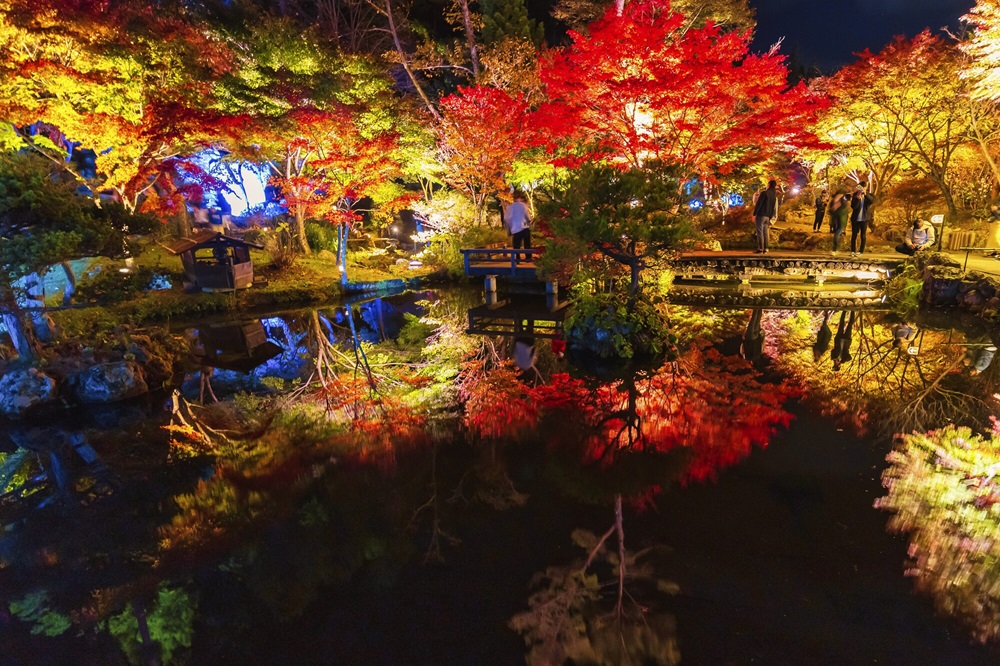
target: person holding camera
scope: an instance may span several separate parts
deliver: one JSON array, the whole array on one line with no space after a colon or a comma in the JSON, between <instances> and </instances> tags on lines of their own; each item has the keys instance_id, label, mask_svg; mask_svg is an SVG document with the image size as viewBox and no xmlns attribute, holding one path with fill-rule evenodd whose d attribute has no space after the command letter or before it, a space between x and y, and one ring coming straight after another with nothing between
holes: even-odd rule
<instances>
[{"instance_id":1,"label":"person holding camera","mask_svg":"<svg viewBox=\"0 0 1000 666\"><path fill-rule=\"evenodd\" d=\"M875 196L867 191L867 183L862 181L858 185L852 197L851 204L851 226L852 230L851 245L851 256L856 256L865 252L867 231L873 218L873 210L875 203ZM860 234L860 249L857 245L857 239Z\"/></svg>"}]
</instances>

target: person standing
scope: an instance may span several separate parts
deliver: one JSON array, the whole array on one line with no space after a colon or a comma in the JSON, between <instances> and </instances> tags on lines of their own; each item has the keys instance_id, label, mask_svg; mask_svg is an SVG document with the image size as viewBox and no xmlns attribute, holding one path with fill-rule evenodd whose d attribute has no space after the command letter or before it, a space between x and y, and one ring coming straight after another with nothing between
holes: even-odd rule
<instances>
[{"instance_id":1,"label":"person standing","mask_svg":"<svg viewBox=\"0 0 1000 666\"><path fill-rule=\"evenodd\" d=\"M833 198L830 205L830 219L831 229L834 235L833 240L833 256L837 255L840 239L846 229L851 212L850 203L850 195L837 193Z\"/></svg>"},{"instance_id":2,"label":"person standing","mask_svg":"<svg viewBox=\"0 0 1000 666\"><path fill-rule=\"evenodd\" d=\"M769 230L772 221L777 217L777 184L775 180L770 180L767 189L759 194L754 209L755 226L757 241L756 253L768 254Z\"/></svg>"},{"instance_id":3,"label":"person standing","mask_svg":"<svg viewBox=\"0 0 1000 666\"><path fill-rule=\"evenodd\" d=\"M503 216L505 225L512 239L512 248L517 249L531 249L530 227L531 219L530 212L525 202L524 195L517 191L514 195L514 201L505 207ZM529 254L520 255L525 262L529 260Z\"/></svg>"},{"instance_id":4,"label":"person standing","mask_svg":"<svg viewBox=\"0 0 1000 666\"><path fill-rule=\"evenodd\" d=\"M813 232L818 232L822 230L822 225L828 202L825 192L821 192L816 196L815 207L815 215L813 227Z\"/></svg>"},{"instance_id":5,"label":"person standing","mask_svg":"<svg viewBox=\"0 0 1000 666\"><path fill-rule=\"evenodd\" d=\"M867 192L867 183L862 181L858 184L851 201L851 226L852 230L851 247L851 255L856 256L865 252L867 230L872 220L875 201L875 196ZM857 239L860 234L860 249L857 245Z\"/></svg>"}]
</instances>

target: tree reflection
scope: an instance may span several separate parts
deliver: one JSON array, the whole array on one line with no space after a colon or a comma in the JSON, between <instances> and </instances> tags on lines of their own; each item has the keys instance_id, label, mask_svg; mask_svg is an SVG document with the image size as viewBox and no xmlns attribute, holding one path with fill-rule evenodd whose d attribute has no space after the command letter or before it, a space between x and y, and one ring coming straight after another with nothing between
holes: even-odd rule
<instances>
[{"instance_id":1,"label":"tree reflection","mask_svg":"<svg viewBox=\"0 0 1000 666\"><path fill-rule=\"evenodd\" d=\"M891 465L882 476L888 495L875 503L877 507L893 512L889 529L910 534L911 563L907 573L914 578L918 589L932 596L938 610L957 619L971 628L975 637L983 643L1000 641L1000 522L997 511L1000 505L1000 432L994 420L994 431L986 437L973 434L968 428L950 426L925 434L906 435L888 458Z\"/></svg>"},{"instance_id":2,"label":"tree reflection","mask_svg":"<svg viewBox=\"0 0 1000 666\"><path fill-rule=\"evenodd\" d=\"M626 540L628 512L646 509L671 484L705 480L762 445L791 418L781 406L795 391L765 382L746 359L723 355L705 340L690 345L675 363L615 380L591 381L552 371L562 367L546 344L538 345L538 375L517 370L496 340L463 337L462 308L455 317L436 306L428 314L418 347L369 345L352 332L348 313L313 312L297 321L296 353L310 353L305 375L274 390L198 405L175 393L158 423L138 435L142 445L156 450L155 462L122 477L113 494L96 497L76 525L57 515L0 535L2 582L19 581L5 590L5 601L18 601L19 618L43 631L79 634L118 645L134 661L146 663L181 658L197 630L211 637L248 635L262 618L281 622L304 615L333 586L346 583L361 572L387 585L409 560L439 561L463 533L454 518L461 499L501 511L527 502L510 467L526 447L546 451L538 475L568 499L611 509L610 524L595 533L576 529L572 538L581 549L578 560L554 565L539 575L527 614L511 622L532 642L531 659L544 664L557 657L618 663L639 657L670 664L677 660L677 643L665 595L676 588L662 576L657 547L636 549ZM42 471L10 458L3 478L32 479ZM218 598L232 599L239 612L219 607ZM465 444L453 442L456 432L465 433ZM120 474L120 458L107 463ZM131 516L127 529L121 527L121 515ZM66 487L80 489L79 476Z\"/></svg>"},{"instance_id":3,"label":"tree reflection","mask_svg":"<svg viewBox=\"0 0 1000 666\"><path fill-rule=\"evenodd\" d=\"M967 339L963 333L926 327L918 329L914 324L895 321L885 313L860 311L844 313L787 316L777 364L805 385L824 413L847 415L859 431L873 425L879 434L928 430L956 420L985 421L992 408L987 398L997 390L1000 368L979 359L980 351L993 345L987 340ZM816 353L825 321L839 322L829 365ZM807 342L815 326L820 332L807 355ZM974 369L977 362L984 366L982 371Z\"/></svg>"},{"instance_id":4,"label":"tree reflection","mask_svg":"<svg viewBox=\"0 0 1000 666\"><path fill-rule=\"evenodd\" d=\"M570 564L550 566L534 578L527 610L512 617L511 626L526 638L529 663L678 663L679 657L673 619L663 602L663 592L675 592L676 586L656 574L655 548L633 552L626 548L624 506L643 510L671 483L704 480L749 454L753 446L764 446L778 428L786 426L791 418L782 406L796 391L785 386L765 384L748 359L723 355L706 341L697 341L675 360L654 371L609 382L590 383L556 373L549 384L529 390L526 397L538 417L538 428L552 452L552 477L562 490L575 497L614 508L614 523L600 536L581 529L573 532L573 541L585 550L585 557Z\"/></svg>"}]
</instances>

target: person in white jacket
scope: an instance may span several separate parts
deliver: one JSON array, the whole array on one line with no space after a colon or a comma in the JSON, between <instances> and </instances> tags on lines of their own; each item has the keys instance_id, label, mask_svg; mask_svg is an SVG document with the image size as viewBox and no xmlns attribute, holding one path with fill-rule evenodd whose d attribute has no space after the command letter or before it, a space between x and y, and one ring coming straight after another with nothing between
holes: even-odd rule
<instances>
[{"instance_id":1,"label":"person in white jacket","mask_svg":"<svg viewBox=\"0 0 1000 666\"><path fill-rule=\"evenodd\" d=\"M531 219L530 211L522 194L518 192L514 194L514 201L504 208L504 224L512 239L512 248L517 249L531 249L530 227ZM521 255L521 260L527 261L531 258L528 254Z\"/></svg>"}]
</instances>

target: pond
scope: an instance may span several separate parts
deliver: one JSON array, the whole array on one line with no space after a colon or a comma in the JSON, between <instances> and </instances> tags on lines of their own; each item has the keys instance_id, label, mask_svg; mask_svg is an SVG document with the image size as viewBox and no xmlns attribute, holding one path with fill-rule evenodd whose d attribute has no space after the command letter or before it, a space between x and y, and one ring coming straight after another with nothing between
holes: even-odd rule
<instances>
[{"instance_id":1,"label":"pond","mask_svg":"<svg viewBox=\"0 0 1000 666\"><path fill-rule=\"evenodd\" d=\"M860 309L849 299L813 311L748 292L721 307L670 305L674 341L664 360L627 370L566 355L561 340L519 323L511 337L465 333L482 293L456 289L401 294L305 311L273 312L172 328L191 350L173 384L138 400L37 421L5 422L0 460L0 664L251 663L255 664L848 663L997 663L992 528L980 525L958 540L960 507L943 507L938 498L976 486L973 506L991 515L991 471L962 472L962 451L989 454L1000 372L989 330L979 320L900 319L867 293ZM939 433L899 440L894 432ZM959 474L950 488L941 470Z\"/></svg>"}]
</instances>

